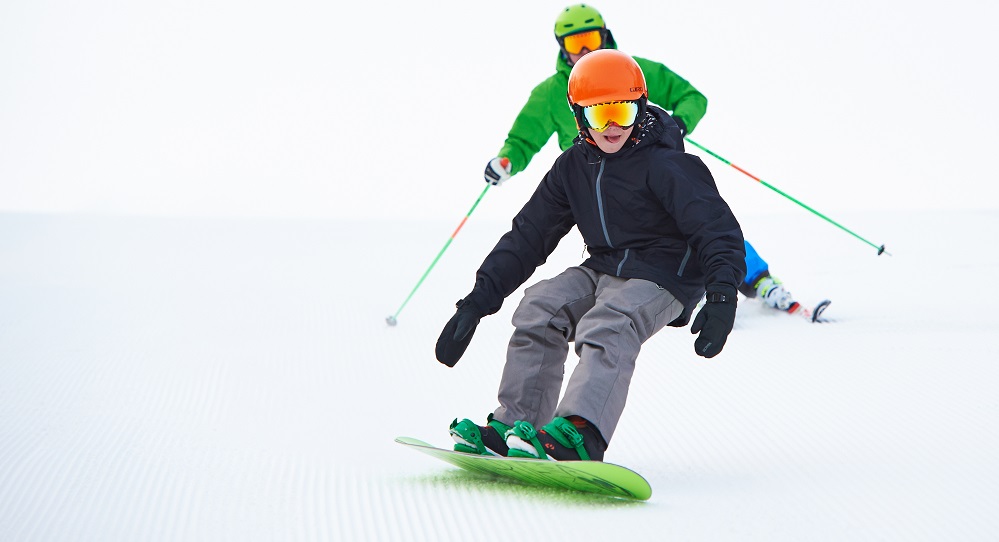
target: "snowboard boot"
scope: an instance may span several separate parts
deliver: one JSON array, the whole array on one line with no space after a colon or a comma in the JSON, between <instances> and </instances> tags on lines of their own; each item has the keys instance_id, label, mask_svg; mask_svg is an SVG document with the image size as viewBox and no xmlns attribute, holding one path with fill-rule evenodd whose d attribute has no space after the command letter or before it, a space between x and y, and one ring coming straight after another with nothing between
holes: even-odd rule
<instances>
[{"instance_id":1,"label":"snowboard boot","mask_svg":"<svg viewBox=\"0 0 999 542\"><path fill-rule=\"evenodd\" d=\"M557 417L538 432L528 421L517 421L507 434L508 456L556 460L587 460L602 461L607 445L597 428L579 416L570 416L566 418Z\"/></svg>"},{"instance_id":2,"label":"snowboard boot","mask_svg":"<svg viewBox=\"0 0 999 542\"><path fill-rule=\"evenodd\" d=\"M450 426L450 434L456 443L453 447L455 451L473 454L506 456L508 452L508 447L505 441L505 434L512 428L494 419L491 413L487 418L487 426L479 426L467 418L459 422L456 418Z\"/></svg>"},{"instance_id":3,"label":"snowboard boot","mask_svg":"<svg viewBox=\"0 0 999 542\"><path fill-rule=\"evenodd\" d=\"M794 300L790 292L785 288L780 280L766 272L754 282L753 287L758 295L764 303L773 308L791 313L796 312L800 307L799 303Z\"/></svg>"}]
</instances>

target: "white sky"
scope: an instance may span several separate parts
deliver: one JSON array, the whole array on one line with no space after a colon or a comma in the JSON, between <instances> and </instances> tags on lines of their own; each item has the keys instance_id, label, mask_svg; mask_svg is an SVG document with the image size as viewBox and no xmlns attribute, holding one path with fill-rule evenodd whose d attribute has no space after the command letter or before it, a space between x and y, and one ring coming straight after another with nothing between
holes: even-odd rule
<instances>
[{"instance_id":1,"label":"white sky","mask_svg":"<svg viewBox=\"0 0 999 542\"><path fill-rule=\"evenodd\" d=\"M550 26L565 2L371 2L348 5L302 0L287 2L213 0L158 3L38 1L0 4L0 210L196 216L345 217L434 217L458 222L481 191L481 170L499 147L532 86L553 72L556 49ZM992 27L999 11L994 2L963 0L942 7L931 2L841 1L822 4L767 0L760 2L610 2L598 5L624 51L663 62L699 87L709 98L709 111L692 138L822 212L835 213L857 209L987 207L994 199L996 174L988 162L997 144L997 76L991 67L999 44ZM780 198L706 155L723 191L740 214L788 209ZM507 218L528 195L558 151L552 141L526 172L488 198L476 212L484 218Z\"/></svg>"}]
</instances>

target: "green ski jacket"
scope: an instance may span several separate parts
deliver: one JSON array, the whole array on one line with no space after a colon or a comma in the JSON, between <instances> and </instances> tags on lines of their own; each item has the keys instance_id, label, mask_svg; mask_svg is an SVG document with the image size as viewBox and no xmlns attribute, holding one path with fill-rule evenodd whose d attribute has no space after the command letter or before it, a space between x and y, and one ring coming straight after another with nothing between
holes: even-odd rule
<instances>
[{"instance_id":1,"label":"green ski jacket","mask_svg":"<svg viewBox=\"0 0 999 542\"><path fill-rule=\"evenodd\" d=\"M543 81L533 89L528 100L513 123L506 140L497 156L509 158L511 165L511 174L514 175L524 170L551 137L553 133L557 134L559 147L563 151L571 147L578 131L572 111L567 101L568 78L572 68L560 53L556 65L556 73ZM634 57L644 73L649 94L649 101L669 111L686 125L688 133L692 132L706 112L707 100L705 96L684 79L660 63L638 57Z\"/></svg>"}]
</instances>

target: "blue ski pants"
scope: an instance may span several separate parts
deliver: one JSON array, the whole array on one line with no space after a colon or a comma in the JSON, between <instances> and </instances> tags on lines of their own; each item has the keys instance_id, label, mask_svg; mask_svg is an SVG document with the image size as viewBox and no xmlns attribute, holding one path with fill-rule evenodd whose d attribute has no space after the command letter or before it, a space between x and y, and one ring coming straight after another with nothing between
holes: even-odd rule
<instances>
[{"instance_id":1,"label":"blue ski pants","mask_svg":"<svg viewBox=\"0 0 999 542\"><path fill-rule=\"evenodd\" d=\"M744 283L751 288L753 280L757 278L764 272L768 271L768 263L762 259L752 245L748 241L744 241L746 256L745 260L747 269L747 273L745 278Z\"/></svg>"}]
</instances>

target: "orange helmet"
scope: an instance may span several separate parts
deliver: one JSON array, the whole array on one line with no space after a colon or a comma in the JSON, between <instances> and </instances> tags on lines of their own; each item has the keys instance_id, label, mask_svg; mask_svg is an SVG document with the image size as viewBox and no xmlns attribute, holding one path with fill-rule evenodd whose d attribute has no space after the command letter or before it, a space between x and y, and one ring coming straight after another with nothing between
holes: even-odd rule
<instances>
[{"instance_id":1,"label":"orange helmet","mask_svg":"<svg viewBox=\"0 0 999 542\"><path fill-rule=\"evenodd\" d=\"M616 49L601 49L587 54L577 61L571 71L568 84L568 100L571 105L584 107L596 104L615 101L633 101L648 96L644 75L636 61L629 55Z\"/></svg>"},{"instance_id":2,"label":"orange helmet","mask_svg":"<svg viewBox=\"0 0 999 542\"><path fill-rule=\"evenodd\" d=\"M641 123L645 116L648 95L644 75L640 67L632 57L616 49L601 49L586 54L575 63L569 75L567 98L574 114L578 128L581 132L587 124L584 120L583 107L610 102L635 101L638 105L637 122Z\"/></svg>"}]
</instances>

